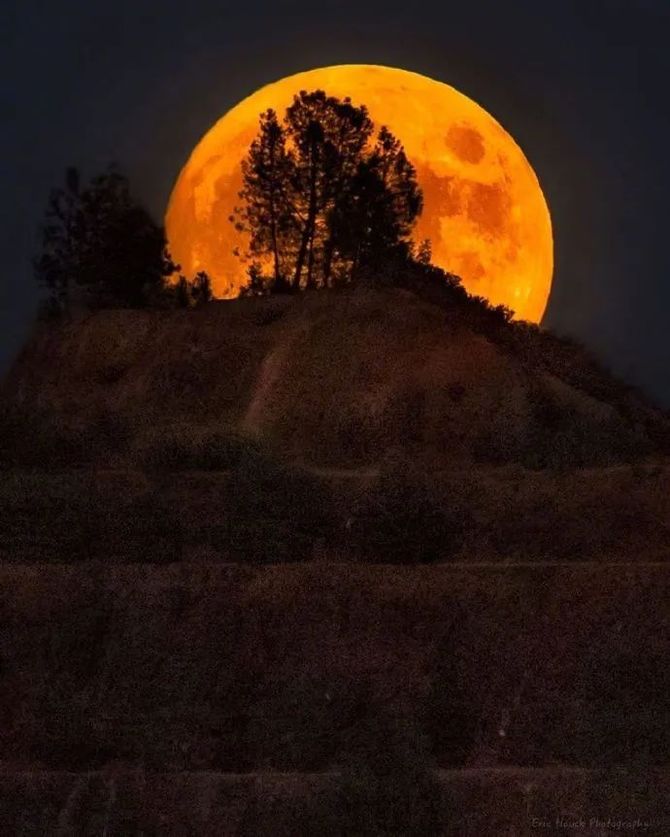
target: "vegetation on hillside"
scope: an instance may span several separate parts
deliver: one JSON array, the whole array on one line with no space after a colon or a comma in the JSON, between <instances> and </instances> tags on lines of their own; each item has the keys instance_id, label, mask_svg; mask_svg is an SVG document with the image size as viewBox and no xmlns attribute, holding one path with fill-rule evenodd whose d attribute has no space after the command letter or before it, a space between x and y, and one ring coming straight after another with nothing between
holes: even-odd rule
<instances>
[{"instance_id":1,"label":"vegetation on hillside","mask_svg":"<svg viewBox=\"0 0 670 837\"><path fill-rule=\"evenodd\" d=\"M54 460L48 474L37 456L20 470L13 468L0 472L0 513L3 535L0 547L3 561L47 564L99 560L119 564L138 562L161 564L201 559L213 564L236 562L249 566L284 562L329 562L422 565L454 561L565 561L643 560L645 555L663 555L667 549L668 473L665 469L620 468L581 473L495 468L428 476L416 468L407 474L389 468L378 476L328 476L283 462L259 449L256 442L204 431L195 433L196 445L190 452L180 441L159 456L143 442L133 463L142 470L96 471L91 461Z\"/></svg>"},{"instance_id":2,"label":"vegetation on hillside","mask_svg":"<svg viewBox=\"0 0 670 837\"><path fill-rule=\"evenodd\" d=\"M574 766L651 768L669 763L666 572L633 566L635 559L667 553L668 471L639 461L670 446L666 420L571 343L513 319L510 309L467 294L458 277L431 265L430 244L412 245L409 238L423 199L399 140L382 127L376 134L366 109L317 91L298 95L282 121L269 110L243 164L244 186L232 220L250 236L248 296L266 296L183 316L180 312L98 314L90 329L50 328L0 411L0 571L2 575L0 744L8 764L39 765L47 770L92 770L127 763L143 774L213 778L219 770L316 773L320 791L293 801L270 793L233 805L241 834L424 835L471 832L483 791L456 784L464 815L456 823L435 772L439 768L550 765ZM132 196L127 180L113 169L84 184L72 169L51 199L36 271L55 312L71 308L203 308L213 299L208 274L177 278L162 229ZM97 780L89 773L63 804L71 822ZM465 365L448 377L463 346L492 364L489 377ZM130 803L118 792L113 768L104 816ZM543 798L535 780L520 790L528 813ZM309 294L290 300L275 296L309 289L332 290L331 298ZM208 786L206 819L221 807ZM594 799L615 799L594 780ZM504 832L492 818L484 830ZM603 567L616 556L626 567Z\"/></svg>"},{"instance_id":3,"label":"vegetation on hillside","mask_svg":"<svg viewBox=\"0 0 670 837\"><path fill-rule=\"evenodd\" d=\"M427 475L407 459L384 463L377 478L360 498L354 508L350 524L350 548L368 560L382 560L386 563L432 563L446 560L461 548L464 531L468 523L468 515L459 496L444 496L436 492Z\"/></svg>"},{"instance_id":4,"label":"vegetation on hillside","mask_svg":"<svg viewBox=\"0 0 670 837\"><path fill-rule=\"evenodd\" d=\"M345 780L344 794L384 823L419 816L431 794L431 769L506 765L621 766L664 766L670 757L666 666L669 639L663 630L668 572L605 567L464 569L308 565L259 568L187 564L149 568L145 565L110 566L101 561L82 566L0 567L5 601L3 663L7 688L0 694L1 740L5 761L68 770L92 770L113 762L127 762L154 771L339 771Z\"/></svg>"},{"instance_id":5,"label":"vegetation on hillside","mask_svg":"<svg viewBox=\"0 0 670 837\"><path fill-rule=\"evenodd\" d=\"M312 288L326 289L346 285L401 288L452 313L462 325L486 336L531 369L545 371L590 396L617 407L624 424L602 429L621 450L613 459L645 454L644 436L667 449L670 437L662 422L648 422L634 406L645 400L605 372L580 346L529 323L514 321L511 309L468 294L458 277L431 264L430 242L415 246L411 241L412 226L422 209L422 195L414 169L400 142L383 125L377 132L365 106L356 106L320 90L298 94L282 120L271 110L260 116L259 131L242 163L243 187L231 220L249 234L250 249L239 256L249 262L249 282L241 293L253 296ZM200 307L212 300L212 284L205 271L190 279L180 275L166 248L165 233L132 194L127 178L113 167L84 184L75 168L67 171L65 185L52 191L42 232L42 250L35 263L37 278L49 293L48 310L61 311L76 303L89 307ZM495 431L479 445L482 460L494 462L520 458L532 467L551 466L556 458L551 450L541 451L555 431L544 394L538 392L537 413L540 425L549 417L548 432L521 454L507 441L500 444ZM608 460L589 448L591 428L584 428L584 442L575 442L580 417L572 419L559 417L558 435L569 437L566 452L558 456L568 464L592 464Z\"/></svg>"},{"instance_id":6,"label":"vegetation on hillside","mask_svg":"<svg viewBox=\"0 0 670 837\"><path fill-rule=\"evenodd\" d=\"M66 173L65 186L52 191L42 232L42 252L35 264L38 279L48 290L53 304L64 308L75 293L82 295L88 304L96 306L120 305L134 307L146 305L153 295L162 288L164 280L175 268L167 254L164 230L154 223L149 214L132 196L128 180L113 168L93 178L88 185L83 185L78 170L71 168Z\"/></svg>"},{"instance_id":7,"label":"vegetation on hillside","mask_svg":"<svg viewBox=\"0 0 670 837\"><path fill-rule=\"evenodd\" d=\"M212 299L210 278L203 271L191 280L181 276L176 283L169 279L180 269L169 255L164 228L157 224L143 205L133 196L128 179L113 165L84 185L78 169L67 168L64 185L52 190L42 228L41 252L34 262L36 278L47 292L46 313L52 315L67 311L73 304L88 308L122 307L135 308L176 305L182 307L199 306Z\"/></svg>"},{"instance_id":8,"label":"vegetation on hillside","mask_svg":"<svg viewBox=\"0 0 670 837\"><path fill-rule=\"evenodd\" d=\"M485 465L521 464L527 468L558 470L639 460L655 450L670 448L667 422L645 404L644 399L608 374L580 347L527 323L513 321L513 311L468 294L458 277L432 265L429 241L417 248L410 240L413 224L422 208L421 190L400 142L382 126L377 132L365 107L318 92L302 91L281 120L272 110L261 115L259 132L242 164L243 188L232 220L250 236L248 296L315 288L328 289L346 285L406 291L446 312L445 323L482 335L514 359L519 374L526 377L527 421L513 425L510 409L492 411L468 451L475 462ZM4 468L33 467L52 469L123 457L151 470L233 470L241 483L235 525L213 537L218 549L233 541L238 554L266 561L287 553L290 527L294 527L296 557L310 556L313 542L331 537L332 518L312 516L313 499L321 496L304 472L281 465L271 442L262 453L224 428L164 424L142 439L120 413L102 409L66 419L44 407L9 404L0 412L0 463ZM208 274L172 281L178 268L167 253L164 231L132 195L127 179L113 168L84 185L77 171L69 169L64 187L52 193L43 234L43 251L36 263L37 276L49 292L52 305L62 310L79 297L90 307L201 307L213 299ZM385 469L355 510L346 545L367 560L431 563L458 550L465 519L457 496L438 505L426 473L404 467ZM338 404L320 418L322 464L383 465L384 457L398 442L409 459L418 452L425 393L402 390L386 408L366 411ZM212 371L195 345L175 374L161 365L154 383L170 400L207 400ZM606 408L590 412L555 394L550 383L555 379ZM269 327L284 316L284 308L258 302L250 321ZM310 345L310 358L331 368L339 362L324 345ZM130 360L97 373L110 387L128 371ZM449 390L454 403L469 396L464 386ZM236 383L225 398L239 397ZM372 373L360 363L360 379ZM295 492L292 510L284 500Z\"/></svg>"}]
</instances>

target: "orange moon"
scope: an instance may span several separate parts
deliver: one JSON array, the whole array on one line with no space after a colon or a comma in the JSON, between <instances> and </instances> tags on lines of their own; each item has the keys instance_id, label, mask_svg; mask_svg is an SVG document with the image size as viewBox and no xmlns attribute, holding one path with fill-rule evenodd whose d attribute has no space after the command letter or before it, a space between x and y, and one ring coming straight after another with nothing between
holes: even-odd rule
<instances>
[{"instance_id":1,"label":"orange moon","mask_svg":"<svg viewBox=\"0 0 670 837\"><path fill-rule=\"evenodd\" d=\"M281 118L297 92L321 89L340 98L349 96L355 104L366 104L377 128L386 125L402 142L424 192L424 209L413 235L415 242L430 238L434 264L460 276L466 289L496 304L504 304L514 310L516 318L540 322L550 293L553 269L553 241L550 214L537 177L519 146L505 129L477 103L450 86L412 72L375 65L341 65L301 72L264 87L232 108L201 139L178 177L167 207L166 228L171 253L188 277L203 269L210 275L216 296L233 298L246 280L246 269L233 250L245 251L246 239L228 220L242 185L240 164L256 134L260 113L273 107Z\"/></svg>"}]
</instances>

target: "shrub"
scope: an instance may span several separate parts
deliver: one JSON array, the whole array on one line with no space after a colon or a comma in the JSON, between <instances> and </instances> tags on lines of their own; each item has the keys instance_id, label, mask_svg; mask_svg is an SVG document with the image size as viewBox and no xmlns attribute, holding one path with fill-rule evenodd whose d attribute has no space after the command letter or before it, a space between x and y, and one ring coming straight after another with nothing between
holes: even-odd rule
<instances>
[{"instance_id":1,"label":"shrub","mask_svg":"<svg viewBox=\"0 0 670 837\"><path fill-rule=\"evenodd\" d=\"M475 462L496 465L500 465L520 461L522 457L523 443L518 429L504 410L500 410L493 415L487 425L473 440L471 451Z\"/></svg>"},{"instance_id":2,"label":"shrub","mask_svg":"<svg viewBox=\"0 0 670 837\"><path fill-rule=\"evenodd\" d=\"M353 466L360 466L374 461L384 447L386 439L383 424L383 417L372 415L351 405L343 405L338 408L333 417L332 431L324 440L321 453L326 452L326 460L332 462L344 462Z\"/></svg>"},{"instance_id":3,"label":"shrub","mask_svg":"<svg viewBox=\"0 0 670 837\"><path fill-rule=\"evenodd\" d=\"M246 317L255 325L260 326L265 326L270 325L284 318L288 309L283 299L275 297L265 297L261 299L257 298L252 303L245 312Z\"/></svg>"},{"instance_id":4,"label":"shrub","mask_svg":"<svg viewBox=\"0 0 670 837\"><path fill-rule=\"evenodd\" d=\"M121 418L109 413L101 413L76 422L47 409L14 404L8 404L0 408L0 468L25 468L45 471L66 469L89 464L104 455L120 449L126 445L129 435L128 427Z\"/></svg>"},{"instance_id":5,"label":"shrub","mask_svg":"<svg viewBox=\"0 0 670 837\"><path fill-rule=\"evenodd\" d=\"M503 464L516 461L533 470L559 470L578 467L605 466L638 460L650 452L651 444L642 429L633 427L617 412L606 418L590 415L569 404L560 404L547 391L537 388L530 392L530 414L526 428L522 431L512 425L504 414L494 416L488 428L473 442L473 456L477 461L495 464Z\"/></svg>"},{"instance_id":6,"label":"shrub","mask_svg":"<svg viewBox=\"0 0 670 837\"><path fill-rule=\"evenodd\" d=\"M454 504L448 508L425 476L408 462L401 461L383 467L377 481L361 500L355 512L352 536L354 548L364 556L391 563L429 563L442 560L453 554L461 544L465 521L464 513Z\"/></svg>"},{"instance_id":7,"label":"shrub","mask_svg":"<svg viewBox=\"0 0 670 837\"><path fill-rule=\"evenodd\" d=\"M324 483L316 477L299 468L287 466L262 454L246 451L233 474L228 501L228 522L219 536L219 546L226 546L235 560L272 561L302 561L312 557L315 544L331 536L335 529L332 498Z\"/></svg>"},{"instance_id":8,"label":"shrub","mask_svg":"<svg viewBox=\"0 0 670 837\"><path fill-rule=\"evenodd\" d=\"M545 391L532 392L530 429L521 451L522 462L529 468L553 468L610 465L618 462L634 460L649 452L647 441L643 435L637 432L617 413L607 418L592 417L570 405L558 405Z\"/></svg>"},{"instance_id":9,"label":"shrub","mask_svg":"<svg viewBox=\"0 0 670 837\"><path fill-rule=\"evenodd\" d=\"M112 557L121 561L149 563L173 563L182 559L185 537L185 523L179 509L174 509L160 489L156 488L124 504L104 502L97 539L89 538L95 554L102 560Z\"/></svg>"},{"instance_id":10,"label":"shrub","mask_svg":"<svg viewBox=\"0 0 670 837\"><path fill-rule=\"evenodd\" d=\"M237 467L244 455L259 448L258 441L242 436L224 428L206 428L182 424L157 429L139 439L135 446L135 455L145 467L161 470L229 470Z\"/></svg>"}]
</instances>

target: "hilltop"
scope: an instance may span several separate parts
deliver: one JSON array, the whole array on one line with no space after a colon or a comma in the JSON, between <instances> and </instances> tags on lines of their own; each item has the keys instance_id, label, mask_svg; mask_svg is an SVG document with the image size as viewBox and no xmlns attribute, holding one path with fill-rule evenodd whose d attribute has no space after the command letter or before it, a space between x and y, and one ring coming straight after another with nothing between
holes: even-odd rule
<instances>
[{"instance_id":1,"label":"hilltop","mask_svg":"<svg viewBox=\"0 0 670 837\"><path fill-rule=\"evenodd\" d=\"M469 310L400 289L364 290L360 289L219 302L192 311L101 310L72 321L41 327L17 360L4 387L5 404L58 423L62 434L86 434L103 425L108 435L141 440L186 425L193 434L224 431L262 440L278 455L314 465L348 467L378 464L388 453L402 451L432 470L475 463L518 464L533 468L615 464L657 453L668 443L668 420L643 399L600 369L582 350L528 326L473 318Z\"/></svg>"}]
</instances>

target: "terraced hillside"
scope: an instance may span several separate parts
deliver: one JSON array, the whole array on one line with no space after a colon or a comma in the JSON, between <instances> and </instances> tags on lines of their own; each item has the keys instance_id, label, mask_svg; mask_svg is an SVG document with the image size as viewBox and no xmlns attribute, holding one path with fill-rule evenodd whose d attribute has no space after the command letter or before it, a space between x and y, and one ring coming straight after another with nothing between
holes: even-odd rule
<instances>
[{"instance_id":1,"label":"terraced hillside","mask_svg":"<svg viewBox=\"0 0 670 837\"><path fill-rule=\"evenodd\" d=\"M99 312L83 320L41 328L4 384L0 483L0 834L354 835L367 834L529 835L542 833L667 834L670 830L670 565L667 561L670 516L664 416L571 350L558 345L532 352L505 333L485 334L449 310L402 292L367 292L224 303L194 312Z\"/></svg>"}]
</instances>

